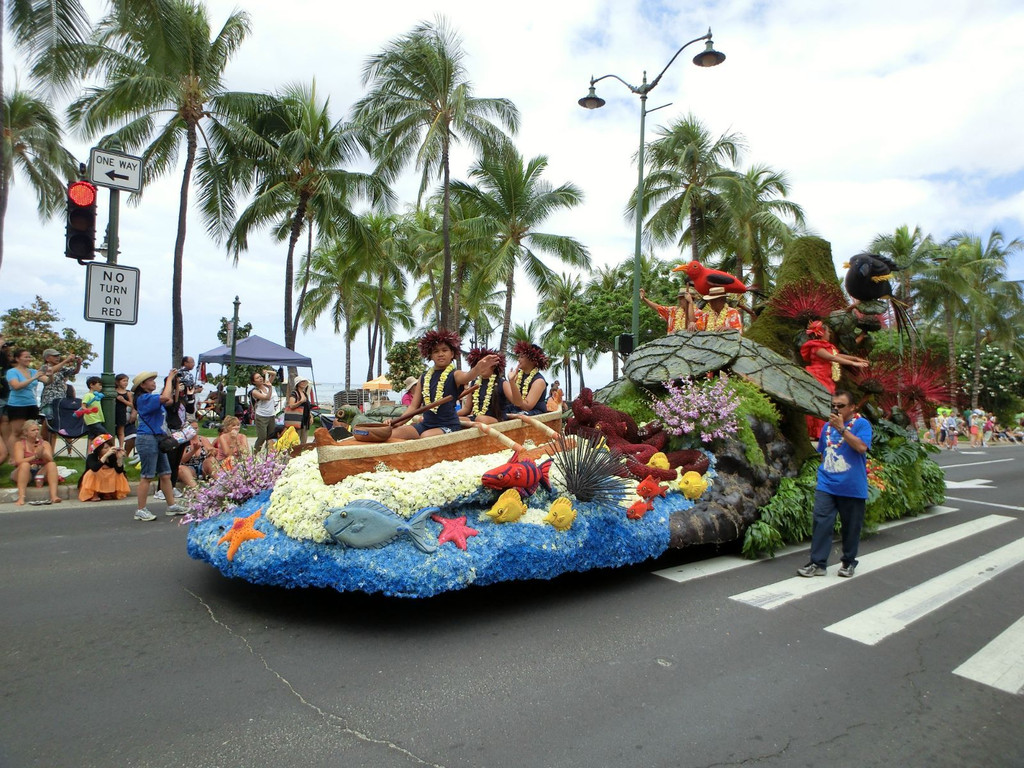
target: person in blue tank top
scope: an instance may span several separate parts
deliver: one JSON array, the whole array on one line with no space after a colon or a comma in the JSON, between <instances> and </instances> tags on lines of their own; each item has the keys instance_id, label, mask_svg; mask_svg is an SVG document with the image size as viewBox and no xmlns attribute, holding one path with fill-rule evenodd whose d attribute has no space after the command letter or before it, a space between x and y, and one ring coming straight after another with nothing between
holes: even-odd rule
<instances>
[{"instance_id":1,"label":"person in blue tank top","mask_svg":"<svg viewBox=\"0 0 1024 768\"><path fill-rule=\"evenodd\" d=\"M547 383L540 371L548 367L550 361L539 346L525 341L519 341L515 346L513 351L518 361L517 366L512 371L504 384L504 391L507 404L506 409L509 414L544 415L547 411Z\"/></svg>"},{"instance_id":2,"label":"person in blue tank top","mask_svg":"<svg viewBox=\"0 0 1024 768\"><path fill-rule=\"evenodd\" d=\"M412 388L412 399L402 416L412 412L423 406L432 404L446 397L452 397L450 401L424 413L422 421L416 424L408 424L395 428L391 437L402 439L413 439L450 433L464 428L456 413L456 405L465 386L499 362L497 355L488 355L480 359L469 372L459 370L456 365L456 356L460 350L460 337L453 332L446 330L429 331L419 340L419 349L422 356L433 362L433 368L424 373Z\"/></svg>"}]
</instances>

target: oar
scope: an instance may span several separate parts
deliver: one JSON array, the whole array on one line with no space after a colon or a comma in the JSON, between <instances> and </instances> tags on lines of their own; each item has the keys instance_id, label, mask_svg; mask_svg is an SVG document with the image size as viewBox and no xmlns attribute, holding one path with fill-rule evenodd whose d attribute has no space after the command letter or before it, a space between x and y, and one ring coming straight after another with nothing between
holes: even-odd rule
<instances>
[{"instance_id":1,"label":"oar","mask_svg":"<svg viewBox=\"0 0 1024 768\"><path fill-rule=\"evenodd\" d=\"M455 396L447 396L421 407L389 423L363 423L353 426L351 431L356 440L362 442L385 442L391 437L393 428L402 425L414 417L427 411L432 410L455 399ZM480 385L475 385L462 391L460 398L477 390Z\"/></svg>"}]
</instances>

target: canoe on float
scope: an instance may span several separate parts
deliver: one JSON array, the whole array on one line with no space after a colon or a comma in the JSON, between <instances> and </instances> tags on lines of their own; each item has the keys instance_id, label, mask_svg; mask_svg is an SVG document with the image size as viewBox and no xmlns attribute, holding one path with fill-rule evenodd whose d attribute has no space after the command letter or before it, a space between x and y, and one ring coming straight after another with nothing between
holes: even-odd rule
<instances>
[{"instance_id":1,"label":"canoe on float","mask_svg":"<svg viewBox=\"0 0 1024 768\"><path fill-rule=\"evenodd\" d=\"M376 443L361 442L352 437L336 442L325 428L315 430L314 440L318 456L319 470L325 484L336 484L351 475L374 471L382 464L389 470L414 471L431 466L442 461L467 459L472 456L508 450L508 443L493 433L498 433L519 444L531 441L537 446L551 441L550 434L536 425L515 419L490 425L488 435L475 428L468 428L449 434L411 440L390 439L386 442ZM533 419L550 429L561 432L561 413L548 413Z\"/></svg>"}]
</instances>

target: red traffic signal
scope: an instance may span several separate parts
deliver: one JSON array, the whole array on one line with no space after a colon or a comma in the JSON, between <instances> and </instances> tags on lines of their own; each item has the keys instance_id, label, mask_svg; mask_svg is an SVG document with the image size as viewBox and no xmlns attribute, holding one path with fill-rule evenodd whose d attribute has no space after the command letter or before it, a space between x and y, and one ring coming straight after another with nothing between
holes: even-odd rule
<instances>
[{"instance_id":1,"label":"red traffic signal","mask_svg":"<svg viewBox=\"0 0 1024 768\"><path fill-rule=\"evenodd\" d=\"M65 256L82 262L95 258L96 210L97 187L85 181L77 181L70 184L68 188L66 238Z\"/></svg>"}]
</instances>

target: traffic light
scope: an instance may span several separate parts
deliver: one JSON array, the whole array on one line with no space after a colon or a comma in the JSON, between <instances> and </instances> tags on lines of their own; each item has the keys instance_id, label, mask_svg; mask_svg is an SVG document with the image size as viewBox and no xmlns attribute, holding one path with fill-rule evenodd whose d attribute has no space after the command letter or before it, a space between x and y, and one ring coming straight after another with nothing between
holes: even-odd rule
<instances>
[{"instance_id":1,"label":"traffic light","mask_svg":"<svg viewBox=\"0 0 1024 768\"><path fill-rule=\"evenodd\" d=\"M86 181L75 181L68 186L66 238L65 256L82 262L92 260L95 256L96 221L97 215L96 207L97 189L94 185Z\"/></svg>"}]
</instances>

